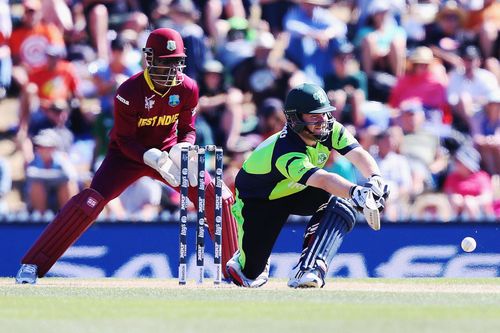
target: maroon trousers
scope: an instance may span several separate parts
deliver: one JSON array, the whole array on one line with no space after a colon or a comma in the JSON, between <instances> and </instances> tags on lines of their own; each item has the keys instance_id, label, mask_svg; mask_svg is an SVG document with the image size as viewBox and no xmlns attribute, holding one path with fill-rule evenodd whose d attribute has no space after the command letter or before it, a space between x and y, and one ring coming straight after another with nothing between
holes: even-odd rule
<instances>
[{"instance_id":1,"label":"maroon trousers","mask_svg":"<svg viewBox=\"0 0 500 333\"><path fill-rule=\"evenodd\" d=\"M38 268L38 277L44 276L62 255L83 233L91 225L108 202L118 196L130 185L142 176L148 176L166 183L159 173L145 164L133 161L126 157L121 152L114 150L110 150L94 177L91 184L90 189L85 189L70 200L59 212L52 223L48 226L22 259L22 264L36 264ZM238 247L237 224L231 213L231 206L234 200L230 191L226 188L223 192L223 205L222 256L223 272L226 277L225 266L226 262L230 259ZM205 178L206 204L206 217L210 235L213 240L214 230L214 224L215 186L207 172ZM190 187L188 193L189 199L197 206L197 193L195 187ZM175 188L178 192L180 188Z\"/></svg>"}]
</instances>

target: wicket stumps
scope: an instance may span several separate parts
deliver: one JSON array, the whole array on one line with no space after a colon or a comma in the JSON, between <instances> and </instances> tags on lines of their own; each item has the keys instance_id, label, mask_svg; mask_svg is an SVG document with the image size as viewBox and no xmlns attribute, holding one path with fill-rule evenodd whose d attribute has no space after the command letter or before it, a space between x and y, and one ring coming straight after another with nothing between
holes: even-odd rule
<instances>
[{"instance_id":1,"label":"wicket stumps","mask_svg":"<svg viewBox=\"0 0 500 333\"><path fill-rule=\"evenodd\" d=\"M192 150L196 152L198 169L197 178L198 183L197 190L197 202L198 206L197 215L196 238L196 254L197 276L196 280L198 284L204 283L205 224L206 220L205 213L205 163L206 151L215 151L215 201L214 205L215 209L214 214L215 219L214 224L214 259L215 271L214 284L220 284L222 277L221 257L222 249L222 184L223 162L223 149L212 144L207 146L194 146L182 148L181 153L181 160L180 213L179 226L180 230L179 237L179 284L184 285L187 280L187 215L189 178L188 180L189 157L189 151Z\"/></svg>"}]
</instances>

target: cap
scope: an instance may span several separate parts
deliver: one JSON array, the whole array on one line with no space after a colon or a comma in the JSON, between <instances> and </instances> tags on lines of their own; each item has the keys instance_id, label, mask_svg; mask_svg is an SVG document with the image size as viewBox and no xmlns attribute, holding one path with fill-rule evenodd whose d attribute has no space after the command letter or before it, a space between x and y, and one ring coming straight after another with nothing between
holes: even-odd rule
<instances>
[{"instance_id":1,"label":"cap","mask_svg":"<svg viewBox=\"0 0 500 333\"><path fill-rule=\"evenodd\" d=\"M460 55L462 58L469 59L477 59L481 57L479 49L473 45L468 45L460 50Z\"/></svg>"},{"instance_id":2,"label":"cap","mask_svg":"<svg viewBox=\"0 0 500 333\"><path fill-rule=\"evenodd\" d=\"M388 0L373 0L368 7L368 11L369 15L372 15L380 12L384 12L389 10L390 8L390 4Z\"/></svg>"},{"instance_id":3,"label":"cap","mask_svg":"<svg viewBox=\"0 0 500 333\"><path fill-rule=\"evenodd\" d=\"M174 0L170 5L170 11L176 12L193 18L197 18L199 16L199 12L192 0Z\"/></svg>"},{"instance_id":4,"label":"cap","mask_svg":"<svg viewBox=\"0 0 500 333\"><path fill-rule=\"evenodd\" d=\"M283 103L280 99L271 97L270 98L266 98L259 109L259 115L261 115L266 118L272 115L274 112L283 110Z\"/></svg>"},{"instance_id":5,"label":"cap","mask_svg":"<svg viewBox=\"0 0 500 333\"><path fill-rule=\"evenodd\" d=\"M420 46L420 47L415 48L410 54L408 58L412 63L419 64L430 64L434 58L432 50L428 47L424 46Z\"/></svg>"},{"instance_id":6,"label":"cap","mask_svg":"<svg viewBox=\"0 0 500 333\"><path fill-rule=\"evenodd\" d=\"M438 12L436 16L436 20L441 20L444 16L451 15L456 15L462 25L465 22L466 14L459 6L456 1L446 1L440 7Z\"/></svg>"},{"instance_id":7,"label":"cap","mask_svg":"<svg viewBox=\"0 0 500 333\"><path fill-rule=\"evenodd\" d=\"M275 43L275 39L272 33L265 31L264 31L260 33L259 34L256 41L256 47L258 47L266 49L271 49L274 47Z\"/></svg>"},{"instance_id":8,"label":"cap","mask_svg":"<svg viewBox=\"0 0 500 333\"><path fill-rule=\"evenodd\" d=\"M410 113L414 114L422 112L424 112L424 109L422 104L420 100L417 100L413 99L411 100L407 100L402 102L399 108L402 114L403 113Z\"/></svg>"},{"instance_id":9,"label":"cap","mask_svg":"<svg viewBox=\"0 0 500 333\"><path fill-rule=\"evenodd\" d=\"M223 73L224 69L224 67L222 63L216 60L208 60L204 63L203 67L203 71L206 73Z\"/></svg>"},{"instance_id":10,"label":"cap","mask_svg":"<svg viewBox=\"0 0 500 333\"><path fill-rule=\"evenodd\" d=\"M40 131L37 135L33 137L33 142L36 146L43 147L58 147L60 139L59 135L57 133L54 129L48 128L49 129L44 129Z\"/></svg>"},{"instance_id":11,"label":"cap","mask_svg":"<svg viewBox=\"0 0 500 333\"><path fill-rule=\"evenodd\" d=\"M481 157L479 153L476 149L471 146L461 146L457 151L455 155L456 159L462 163L468 169L473 172L476 172L480 170L480 163Z\"/></svg>"}]
</instances>

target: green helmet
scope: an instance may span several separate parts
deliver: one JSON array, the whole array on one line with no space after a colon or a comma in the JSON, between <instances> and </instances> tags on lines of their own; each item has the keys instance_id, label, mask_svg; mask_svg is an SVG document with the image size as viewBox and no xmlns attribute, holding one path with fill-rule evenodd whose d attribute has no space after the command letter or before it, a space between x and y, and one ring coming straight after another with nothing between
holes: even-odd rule
<instances>
[{"instance_id":1,"label":"green helmet","mask_svg":"<svg viewBox=\"0 0 500 333\"><path fill-rule=\"evenodd\" d=\"M336 110L336 108L330 104L329 100L324 90L318 85L307 83L305 83L292 89L286 97L284 110L287 121L287 126L297 133L304 131L307 131L315 137L317 141L324 141L332 131L335 120L331 112ZM315 122L305 122L302 117L303 114L322 114L327 113L327 120L322 122L323 128L321 134L313 134L307 127L307 125L319 125Z\"/></svg>"}]
</instances>

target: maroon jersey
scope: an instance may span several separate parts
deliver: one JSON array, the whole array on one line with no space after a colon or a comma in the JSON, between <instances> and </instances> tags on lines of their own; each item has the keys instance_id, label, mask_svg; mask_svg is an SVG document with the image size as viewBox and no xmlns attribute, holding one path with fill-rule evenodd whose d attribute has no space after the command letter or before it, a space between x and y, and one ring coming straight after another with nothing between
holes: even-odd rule
<instances>
[{"instance_id":1,"label":"maroon jersey","mask_svg":"<svg viewBox=\"0 0 500 333\"><path fill-rule=\"evenodd\" d=\"M195 81L183 74L185 78L180 85L172 87L163 94L155 90L147 71L143 71L133 76L126 81L118 88L114 102L114 125L110 134L110 149L118 149L127 157L142 163L145 151L151 148L157 148L161 150L169 150L171 146L179 142L188 142L194 145L195 137L195 108L198 102L198 87Z\"/></svg>"}]
</instances>

